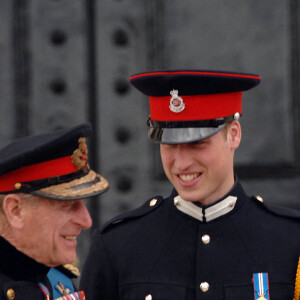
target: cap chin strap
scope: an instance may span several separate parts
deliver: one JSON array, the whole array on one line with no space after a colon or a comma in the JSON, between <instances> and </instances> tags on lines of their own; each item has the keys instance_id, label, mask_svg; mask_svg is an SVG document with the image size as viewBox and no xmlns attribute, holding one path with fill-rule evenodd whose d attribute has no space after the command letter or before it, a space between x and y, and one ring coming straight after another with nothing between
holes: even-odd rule
<instances>
[{"instance_id":1,"label":"cap chin strap","mask_svg":"<svg viewBox=\"0 0 300 300\"><path fill-rule=\"evenodd\" d=\"M154 121L149 118L147 122L148 127L153 128L203 128L201 127L217 128L222 125L236 119L236 114L230 116L222 118L206 120L202 120L182 121Z\"/></svg>"}]
</instances>

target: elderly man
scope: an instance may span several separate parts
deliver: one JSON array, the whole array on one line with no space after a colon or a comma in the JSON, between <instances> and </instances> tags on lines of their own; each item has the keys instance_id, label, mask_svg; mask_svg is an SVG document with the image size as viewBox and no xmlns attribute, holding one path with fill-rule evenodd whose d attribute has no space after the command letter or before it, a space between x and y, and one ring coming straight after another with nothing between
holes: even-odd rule
<instances>
[{"instance_id":1,"label":"elderly man","mask_svg":"<svg viewBox=\"0 0 300 300\"><path fill-rule=\"evenodd\" d=\"M165 299L179 300L210 299L250 300L257 299L293 299L296 272L300 248L300 212L284 208L273 208L261 202L261 198L249 197L244 191L241 184L234 173L234 154L241 141L241 127L239 120L242 113L242 92L254 87L260 82L260 76L240 73L196 70L184 70L182 71L160 71L138 74L131 77L132 84L139 90L150 97L149 138L160 145L162 163L167 177L174 187L172 194L165 199L158 195L145 203L142 207L115 218L95 232L95 239L84 267L80 286L85 289L89 300L144 299L148 300Z\"/></svg>"},{"instance_id":2,"label":"elderly man","mask_svg":"<svg viewBox=\"0 0 300 300\"><path fill-rule=\"evenodd\" d=\"M90 169L88 164L86 139L90 134L92 129L89 124L83 124L70 129L57 131L47 134L31 136L16 140L0 151L0 295L0 299L23 299L37 300L42 299L85 299L84 291L78 291L74 286L71 279L79 275L77 269L70 264L76 259L77 238L82 229L87 229L91 227L92 221L89 213L85 205L84 199L101 193L108 189L108 183L103 177Z\"/></svg>"}]
</instances>

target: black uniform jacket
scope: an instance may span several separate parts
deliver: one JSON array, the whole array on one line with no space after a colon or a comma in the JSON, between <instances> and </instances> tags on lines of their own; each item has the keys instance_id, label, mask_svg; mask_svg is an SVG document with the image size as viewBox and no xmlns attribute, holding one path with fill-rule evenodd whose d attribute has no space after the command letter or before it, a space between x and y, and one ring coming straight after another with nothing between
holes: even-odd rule
<instances>
[{"instance_id":1,"label":"black uniform jacket","mask_svg":"<svg viewBox=\"0 0 300 300\"><path fill-rule=\"evenodd\" d=\"M51 286L46 276L50 268L44 265L39 263L20 252L14 247L1 237L0 238L0 300L8 299L9 300L42 300L46 299L41 289L39 288L38 283L40 282L46 286L51 294L49 299L53 299ZM58 267L57 269L62 272L70 278L76 277L70 272L62 267Z\"/></svg>"},{"instance_id":2,"label":"black uniform jacket","mask_svg":"<svg viewBox=\"0 0 300 300\"><path fill-rule=\"evenodd\" d=\"M88 300L113 300L118 299L127 300L144 299L148 300L165 299L179 300L206 299L254 300L254 292L252 278L254 273L267 272L269 277L269 291L271 300L293 300L295 279L300 249L300 211L284 208L270 208L254 197L250 198L244 192L240 184L236 183L229 195L238 197L230 212L209 221L205 220L201 221L179 210L174 201L175 192L168 198L164 200L160 196L151 199L138 209L113 219L100 230L95 231L94 240L82 273L80 288L84 289Z\"/></svg>"}]
</instances>

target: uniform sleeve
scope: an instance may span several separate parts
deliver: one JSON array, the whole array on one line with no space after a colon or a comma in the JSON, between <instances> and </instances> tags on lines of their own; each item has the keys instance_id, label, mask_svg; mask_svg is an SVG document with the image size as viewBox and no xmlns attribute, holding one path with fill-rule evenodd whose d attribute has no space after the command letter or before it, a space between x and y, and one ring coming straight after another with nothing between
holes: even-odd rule
<instances>
[{"instance_id":1,"label":"uniform sleeve","mask_svg":"<svg viewBox=\"0 0 300 300\"><path fill-rule=\"evenodd\" d=\"M91 300L115 300L119 299L118 294L118 288L116 276L113 271L111 260L105 246L102 236L98 230L94 233L94 240L90 249L86 261L84 265L80 282L80 290L84 291L86 295L86 299Z\"/></svg>"}]
</instances>

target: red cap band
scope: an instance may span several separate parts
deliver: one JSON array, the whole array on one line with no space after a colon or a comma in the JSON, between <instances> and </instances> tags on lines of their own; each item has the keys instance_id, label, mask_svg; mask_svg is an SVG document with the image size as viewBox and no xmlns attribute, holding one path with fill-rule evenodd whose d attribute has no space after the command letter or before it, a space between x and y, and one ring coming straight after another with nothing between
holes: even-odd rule
<instances>
[{"instance_id":1,"label":"red cap band","mask_svg":"<svg viewBox=\"0 0 300 300\"><path fill-rule=\"evenodd\" d=\"M178 121L201 120L206 120L226 117L227 116L233 115L237 112L242 114L242 92L234 92L232 93L226 93L188 96L179 94L178 96L181 97L185 106L183 110L177 113L172 111L170 107L171 96L155 97L150 97L150 113L151 111L150 119L156 121Z\"/></svg>"},{"instance_id":2,"label":"red cap band","mask_svg":"<svg viewBox=\"0 0 300 300\"><path fill-rule=\"evenodd\" d=\"M38 180L50 178L56 176L60 176L72 173L78 171L78 169L72 162L72 157L70 156L60 158L40 163L22 167L16 170L10 172L1 176L0 177L0 192L10 191L15 189L15 184L25 182Z\"/></svg>"}]
</instances>

